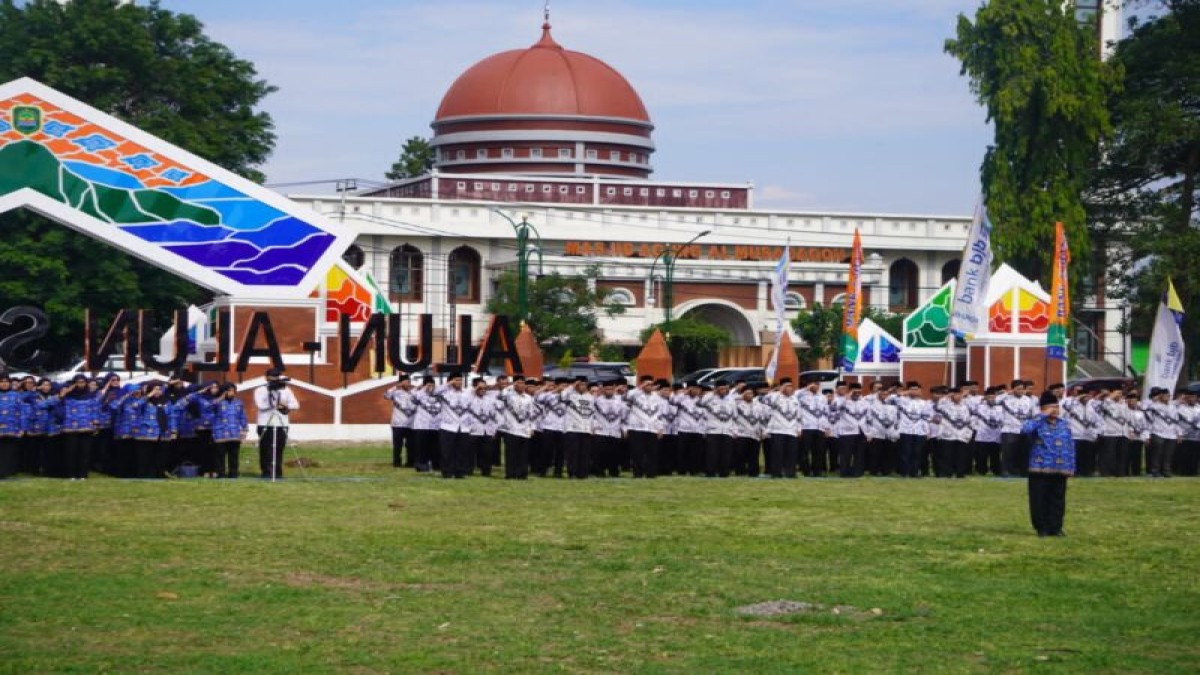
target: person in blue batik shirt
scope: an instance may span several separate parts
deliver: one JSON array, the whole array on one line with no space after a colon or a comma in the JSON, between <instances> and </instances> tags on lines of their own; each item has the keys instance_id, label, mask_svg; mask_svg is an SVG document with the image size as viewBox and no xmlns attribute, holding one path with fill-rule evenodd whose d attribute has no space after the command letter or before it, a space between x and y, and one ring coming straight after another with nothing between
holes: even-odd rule
<instances>
[{"instance_id":1,"label":"person in blue batik shirt","mask_svg":"<svg viewBox=\"0 0 1200 675\"><path fill-rule=\"evenodd\" d=\"M72 480L85 480L89 472L93 442L100 425L100 409L97 391L93 391L87 377L78 373L59 393L63 417L61 428L61 453L63 476Z\"/></svg>"},{"instance_id":2,"label":"person in blue batik shirt","mask_svg":"<svg viewBox=\"0 0 1200 675\"><path fill-rule=\"evenodd\" d=\"M11 380L7 374L0 374L0 479L6 478L17 473L20 463L21 438L25 433L27 422L25 413L26 409L24 397L21 393L13 390Z\"/></svg>"},{"instance_id":3,"label":"person in blue batik shirt","mask_svg":"<svg viewBox=\"0 0 1200 675\"><path fill-rule=\"evenodd\" d=\"M215 463L217 476L225 478L238 478L240 447L249 430L247 417L242 403L237 396L237 386L231 383L220 385L218 397L211 406L213 420L211 429L212 443L215 449Z\"/></svg>"},{"instance_id":4,"label":"person in blue batik shirt","mask_svg":"<svg viewBox=\"0 0 1200 675\"><path fill-rule=\"evenodd\" d=\"M1057 397L1047 390L1039 399L1040 414L1024 422L1021 432L1030 438L1031 446L1028 473L1029 504L1032 524L1039 536L1065 536L1062 528L1065 510L1067 479L1075 473L1075 446L1068 422L1060 417L1060 410Z\"/></svg>"}]
</instances>

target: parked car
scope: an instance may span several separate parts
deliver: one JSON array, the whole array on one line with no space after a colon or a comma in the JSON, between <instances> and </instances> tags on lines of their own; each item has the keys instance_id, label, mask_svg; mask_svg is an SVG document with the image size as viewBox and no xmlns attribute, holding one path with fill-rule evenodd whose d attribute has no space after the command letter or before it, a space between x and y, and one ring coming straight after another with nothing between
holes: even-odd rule
<instances>
[{"instance_id":1,"label":"parked car","mask_svg":"<svg viewBox=\"0 0 1200 675\"><path fill-rule=\"evenodd\" d=\"M835 370L813 370L800 373L798 386L801 387L807 386L810 382L815 381L819 382L819 392L824 393L832 392L836 389L836 384L839 378L839 372Z\"/></svg>"},{"instance_id":2,"label":"parked car","mask_svg":"<svg viewBox=\"0 0 1200 675\"><path fill-rule=\"evenodd\" d=\"M714 387L721 384L732 386L738 381L744 381L749 387L756 387L766 384L765 368L719 368L710 373L700 380L699 384Z\"/></svg>"},{"instance_id":3,"label":"parked car","mask_svg":"<svg viewBox=\"0 0 1200 675\"><path fill-rule=\"evenodd\" d=\"M1101 389L1120 389L1124 390L1138 388L1138 383L1134 378L1126 377L1098 377L1096 378L1086 378L1071 380L1066 383L1066 387L1069 389L1077 386L1081 387L1086 391L1097 391Z\"/></svg>"},{"instance_id":4,"label":"parked car","mask_svg":"<svg viewBox=\"0 0 1200 675\"><path fill-rule=\"evenodd\" d=\"M695 383L699 383L704 378L718 370L717 368L704 368L692 372L679 379L680 383L686 386Z\"/></svg>"},{"instance_id":5,"label":"parked car","mask_svg":"<svg viewBox=\"0 0 1200 675\"><path fill-rule=\"evenodd\" d=\"M589 383L596 382L601 382L618 379L623 379L631 385L636 385L636 375L627 362L579 362L570 364L568 368L563 368L551 366L544 369L544 376L548 378L566 377L572 380L582 376L587 378Z\"/></svg>"}]
</instances>

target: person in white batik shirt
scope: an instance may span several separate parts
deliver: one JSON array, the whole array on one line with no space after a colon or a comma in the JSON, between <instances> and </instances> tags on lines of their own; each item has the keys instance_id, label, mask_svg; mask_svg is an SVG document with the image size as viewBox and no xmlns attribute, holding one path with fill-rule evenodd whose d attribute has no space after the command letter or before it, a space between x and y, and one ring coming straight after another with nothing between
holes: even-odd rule
<instances>
[{"instance_id":1,"label":"person in white batik shirt","mask_svg":"<svg viewBox=\"0 0 1200 675\"><path fill-rule=\"evenodd\" d=\"M1061 399L1060 406L1063 416L1067 419L1076 447L1076 468L1075 477L1089 477L1095 475L1097 466L1097 443L1098 433L1102 424L1091 403L1093 393L1076 386L1071 389L1069 394Z\"/></svg>"},{"instance_id":2,"label":"person in white batik shirt","mask_svg":"<svg viewBox=\"0 0 1200 675\"><path fill-rule=\"evenodd\" d=\"M625 394L625 401L628 407L628 414L626 426L627 442L629 446L632 472L634 478L652 478L657 475L658 455L660 440L664 434L663 423L665 400L657 391L659 386L652 375L644 375L639 378L639 385Z\"/></svg>"},{"instance_id":3,"label":"person in white batik shirt","mask_svg":"<svg viewBox=\"0 0 1200 675\"><path fill-rule=\"evenodd\" d=\"M836 398L830 409L832 433L837 450L839 474L844 478L862 477L864 471L865 453L865 429L869 408L866 400L862 398L862 385L856 382L847 384L846 395Z\"/></svg>"},{"instance_id":4,"label":"person in white batik shirt","mask_svg":"<svg viewBox=\"0 0 1200 675\"><path fill-rule=\"evenodd\" d=\"M564 456L568 477L575 479L586 479L590 473L592 436L595 430L595 397L589 390L587 378L580 376L573 385L559 392L559 399L565 405L564 428Z\"/></svg>"},{"instance_id":5,"label":"person in white batik shirt","mask_svg":"<svg viewBox=\"0 0 1200 675\"><path fill-rule=\"evenodd\" d=\"M751 477L759 475L760 444L763 438L767 413L765 406L758 400L756 391L747 387L742 390L740 396L735 402L734 429L734 449L733 470L735 474Z\"/></svg>"},{"instance_id":6,"label":"person in white batik shirt","mask_svg":"<svg viewBox=\"0 0 1200 675\"><path fill-rule=\"evenodd\" d=\"M1152 477L1171 477L1172 460L1178 436L1177 414L1174 403L1170 397L1170 391L1164 388L1155 387L1150 391L1150 399L1141 406L1145 413L1150 433L1150 438L1147 456L1147 474Z\"/></svg>"},{"instance_id":7,"label":"person in white batik shirt","mask_svg":"<svg viewBox=\"0 0 1200 675\"><path fill-rule=\"evenodd\" d=\"M1089 404L1098 422L1099 447L1097 467L1101 476L1122 476L1127 474L1126 448L1128 441L1126 434L1129 421L1129 409L1124 400L1124 393L1118 388L1102 388Z\"/></svg>"},{"instance_id":8,"label":"person in white batik shirt","mask_svg":"<svg viewBox=\"0 0 1200 675\"><path fill-rule=\"evenodd\" d=\"M922 386L917 382L908 382L902 395L893 400L897 410L897 429L900 435L899 448L899 467L901 476L914 478L920 476L920 462L922 449L930 432L930 421L934 415L931 403L922 397Z\"/></svg>"},{"instance_id":9,"label":"person in white batik shirt","mask_svg":"<svg viewBox=\"0 0 1200 675\"><path fill-rule=\"evenodd\" d=\"M412 420L412 431L415 450L414 467L418 472L431 472L436 466L440 469L440 455L438 451L438 435L440 427L441 401L434 393L435 383L433 376L428 376L423 379L419 388L413 390L412 394L415 410Z\"/></svg>"},{"instance_id":10,"label":"person in white batik shirt","mask_svg":"<svg viewBox=\"0 0 1200 675\"><path fill-rule=\"evenodd\" d=\"M799 422L801 411L801 403L795 396L791 379L785 377L780 380L777 390L768 393L760 399L765 413L765 422L764 431L767 441L766 471L774 478L795 478L797 474L799 438L800 433Z\"/></svg>"},{"instance_id":11,"label":"person in white batik shirt","mask_svg":"<svg viewBox=\"0 0 1200 675\"><path fill-rule=\"evenodd\" d=\"M404 465L404 451L407 450L407 466L414 466L414 444L412 434L412 425L416 410L416 404L413 399L411 382L408 374L403 373L398 376L398 383L385 392L384 398L392 403L392 411L390 421L392 436L392 465L397 468Z\"/></svg>"},{"instance_id":12,"label":"person in white batik shirt","mask_svg":"<svg viewBox=\"0 0 1200 675\"><path fill-rule=\"evenodd\" d=\"M539 414L539 407L527 391L528 386L537 386L537 380L530 382L520 377L514 377L512 386L500 393L499 404L502 418L501 431L502 440L505 448L505 478L511 480L527 480L529 473L529 445L537 425Z\"/></svg>"},{"instance_id":13,"label":"person in white batik shirt","mask_svg":"<svg viewBox=\"0 0 1200 675\"><path fill-rule=\"evenodd\" d=\"M970 442L974 433L971 408L966 402L961 388L955 387L949 389L938 408L938 412L941 419L939 452L940 456L936 462L938 477L951 477L964 478L970 469Z\"/></svg>"},{"instance_id":14,"label":"person in white batik shirt","mask_svg":"<svg viewBox=\"0 0 1200 675\"><path fill-rule=\"evenodd\" d=\"M814 379L810 381L794 395L799 405L799 426L800 430L798 462L801 473L808 476L823 476L829 468L826 461L827 453L827 440L825 432L828 424L827 413L828 401L819 391L820 382Z\"/></svg>"},{"instance_id":15,"label":"person in white batik shirt","mask_svg":"<svg viewBox=\"0 0 1200 675\"><path fill-rule=\"evenodd\" d=\"M599 396L595 397L595 433L593 437L593 463L592 474L599 477L619 477L621 470L621 447L624 442L626 421L630 413L624 398L616 395L617 382L611 380L602 384Z\"/></svg>"}]
</instances>

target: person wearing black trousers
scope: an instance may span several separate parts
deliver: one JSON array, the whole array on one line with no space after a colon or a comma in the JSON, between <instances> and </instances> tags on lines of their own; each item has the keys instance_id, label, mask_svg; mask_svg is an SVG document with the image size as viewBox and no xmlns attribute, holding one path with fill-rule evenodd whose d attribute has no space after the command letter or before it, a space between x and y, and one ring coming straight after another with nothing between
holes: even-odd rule
<instances>
[{"instance_id":1,"label":"person wearing black trousers","mask_svg":"<svg viewBox=\"0 0 1200 675\"><path fill-rule=\"evenodd\" d=\"M398 376L398 383L384 392L384 398L390 402L392 409L390 421L392 440L392 466L398 468L405 465L404 456L407 448L407 466L414 466L414 444L412 434L412 425L416 410L409 374L403 373Z\"/></svg>"},{"instance_id":2,"label":"person wearing black trousers","mask_svg":"<svg viewBox=\"0 0 1200 675\"><path fill-rule=\"evenodd\" d=\"M530 441L536 426L539 408L533 398L526 390L531 386L537 387L536 380L528 381L519 376L513 378L512 386L500 393L499 400L501 419L500 426L505 455L505 478L511 480L527 480L530 469L529 457Z\"/></svg>"},{"instance_id":3,"label":"person wearing black trousers","mask_svg":"<svg viewBox=\"0 0 1200 675\"><path fill-rule=\"evenodd\" d=\"M286 385L290 380L279 369L271 369L265 372L266 385L254 390L254 400L257 412L257 430L259 437L259 458L261 478L275 480L283 477L283 456L287 441L290 421L289 414L300 407L296 397Z\"/></svg>"},{"instance_id":4,"label":"person wearing black trousers","mask_svg":"<svg viewBox=\"0 0 1200 675\"><path fill-rule=\"evenodd\" d=\"M1029 438L1030 456L1028 468L1028 488L1031 523L1039 536L1065 536L1063 529L1066 501L1067 479L1075 473L1075 447L1069 423L1061 419L1058 398L1047 390L1037 401L1041 413L1022 424L1022 434Z\"/></svg>"},{"instance_id":5,"label":"person wearing black trousers","mask_svg":"<svg viewBox=\"0 0 1200 675\"><path fill-rule=\"evenodd\" d=\"M579 376L571 388L565 389L558 396L565 406L564 429L564 456L569 479L587 479L591 472L592 448L592 436L595 425L595 397L589 390L587 377Z\"/></svg>"}]
</instances>

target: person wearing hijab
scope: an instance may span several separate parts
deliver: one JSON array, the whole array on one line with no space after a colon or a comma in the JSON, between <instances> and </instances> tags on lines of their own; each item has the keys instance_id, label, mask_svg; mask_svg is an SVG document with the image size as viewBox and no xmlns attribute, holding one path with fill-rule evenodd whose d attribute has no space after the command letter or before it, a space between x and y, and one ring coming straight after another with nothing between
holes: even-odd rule
<instances>
[{"instance_id":1,"label":"person wearing hijab","mask_svg":"<svg viewBox=\"0 0 1200 675\"><path fill-rule=\"evenodd\" d=\"M7 374L0 374L0 480L16 474L20 465L21 445L27 423L25 412L24 398L21 393L13 390L12 382Z\"/></svg>"},{"instance_id":2,"label":"person wearing hijab","mask_svg":"<svg viewBox=\"0 0 1200 675\"><path fill-rule=\"evenodd\" d=\"M90 468L92 444L100 426L99 389L93 387L86 376L79 374L59 392L63 413L61 445L63 463L62 467L64 477L74 480L86 480Z\"/></svg>"},{"instance_id":3,"label":"person wearing hijab","mask_svg":"<svg viewBox=\"0 0 1200 675\"><path fill-rule=\"evenodd\" d=\"M1052 393L1046 390L1037 401L1041 412L1022 424L1022 434L1029 438L1030 456L1028 466L1028 489L1030 513L1033 527L1041 537L1051 536L1058 537L1065 536L1063 529L1066 501L1067 479L1075 473L1076 464L1075 445L1069 422L1060 417L1059 399Z\"/></svg>"},{"instance_id":4,"label":"person wearing hijab","mask_svg":"<svg viewBox=\"0 0 1200 675\"><path fill-rule=\"evenodd\" d=\"M240 448L249 431L248 420L242 403L237 396L237 388L232 382L219 386L217 397L210 406L212 423L211 430L212 445L215 453L213 468L217 477L235 479L239 476Z\"/></svg>"},{"instance_id":5,"label":"person wearing hijab","mask_svg":"<svg viewBox=\"0 0 1200 675\"><path fill-rule=\"evenodd\" d=\"M57 443L61 426L59 412L60 401L50 380L43 378L36 383L35 391L29 400L31 413L26 428L26 441L33 449L32 466L28 469L28 473L48 475L50 471L50 457L58 455L52 448Z\"/></svg>"},{"instance_id":6,"label":"person wearing hijab","mask_svg":"<svg viewBox=\"0 0 1200 675\"><path fill-rule=\"evenodd\" d=\"M144 387L144 395L135 407L136 415L136 424L134 438L137 443L137 477L142 478L156 478L167 477L169 471L173 466L173 459L170 445L176 437L177 427L174 411L161 382L149 382Z\"/></svg>"},{"instance_id":7,"label":"person wearing hijab","mask_svg":"<svg viewBox=\"0 0 1200 675\"><path fill-rule=\"evenodd\" d=\"M143 388L137 385L131 384L122 388L121 395L110 404L113 415L113 441L111 457L113 465L114 475L123 478L137 478L137 447L134 438L137 422L137 410L143 395Z\"/></svg>"},{"instance_id":8,"label":"person wearing hijab","mask_svg":"<svg viewBox=\"0 0 1200 675\"><path fill-rule=\"evenodd\" d=\"M193 436L190 442L190 457L199 467L205 477L217 477L220 472L218 461L218 452L214 445L213 431L215 411L214 407L221 395L220 384L215 381L208 381L193 387L191 392L183 400L177 413L180 419L181 432L183 427L183 420L185 416L190 420Z\"/></svg>"}]
</instances>

